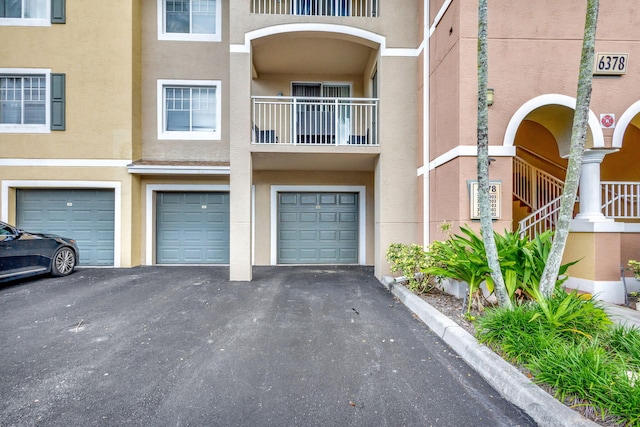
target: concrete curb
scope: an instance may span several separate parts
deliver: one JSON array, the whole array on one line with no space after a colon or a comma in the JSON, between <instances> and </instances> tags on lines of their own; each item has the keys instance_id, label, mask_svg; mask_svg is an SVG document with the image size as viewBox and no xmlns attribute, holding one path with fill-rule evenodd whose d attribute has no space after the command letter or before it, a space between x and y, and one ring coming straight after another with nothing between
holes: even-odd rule
<instances>
[{"instance_id":1,"label":"concrete curb","mask_svg":"<svg viewBox=\"0 0 640 427\"><path fill-rule=\"evenodd\" d=\"M597 426L597 424L587 419L558 401L536 385L510 364L497 355L487 347L481 344L470 334L421 298L396 282L394 278L385 275L380 282L406 306L412 311L506 399L523 410L541 426L573 427L578 426Z\"/></svg>"}]
</instances>

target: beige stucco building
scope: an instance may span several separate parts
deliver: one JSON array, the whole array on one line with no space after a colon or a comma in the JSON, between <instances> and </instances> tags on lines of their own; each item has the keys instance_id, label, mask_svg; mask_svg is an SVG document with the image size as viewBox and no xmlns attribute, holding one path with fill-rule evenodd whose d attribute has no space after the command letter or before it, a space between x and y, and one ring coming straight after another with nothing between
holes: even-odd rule
<instances>
[{"instance_id":1,"label":"beige stucco building","mask_svg":"<svg viewBox=\"0 0 640 427\"><path fill-rule=\"evenodd\" d=\"M442 237L437 226L444 221L473 224L469 181L475 180L477 2L456 0L149 0L97 2L30 0L31 7L8 6L0 15L0 218L24 228L69 234L80 242L82 264L123 267L159 264L229 264L231 280L251 280L253 266L289 264L372 264L378 277L389 272L384 253L391 242L428 242ZM551 203L564 172L574 104L584 16L584 1L490 2L489 81L495 98L489 109L491 176L499 185L496 229L516 229L526 216ZM640 44L631 4L615 0L602 6L596 48L611 74L595 76L587 158L567 258L584 258L571 272L572 285L612 300L620 300L620 265L638 253L638 159L640 131L640 77L635 59L640 53Z\"/></svg>"}]
</instances>

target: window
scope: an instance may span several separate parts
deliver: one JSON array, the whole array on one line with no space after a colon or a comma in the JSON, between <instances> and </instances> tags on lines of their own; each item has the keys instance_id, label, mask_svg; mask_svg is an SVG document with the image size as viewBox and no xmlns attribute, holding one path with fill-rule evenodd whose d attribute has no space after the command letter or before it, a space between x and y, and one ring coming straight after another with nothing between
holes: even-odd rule
<instances>
[{"instance_id":1,"label":"window","mask_svg":"<svg viewBox=\"0 0 640 427\"><path fill-rule=\"evenodd\" d=\"M208 41L221 41L221 36L220 30L221 24L221 0L158 0L158 39L163 40Z\"/></svg>"},{"instance_id":2,"label":"window","mask_svg":"<svg viewBox=\"0 0 640 427\"><path fill-rule=\"evenodd\" d=\"M158 112L159 139L219 140L221 119L220 110L220 81L195 81L162 80L158 82L158 97L159 101Z\"/></svg>"},{"instance_id":3,"label":"window","mask_svg":"<svg viewBox=\"0 0 640 427\"><path fill-rule=\"evenodd\" d=\"M42 69L8 69L0 68L0 133L47 133L53 130L65 130L65 74L58 74Z\"/></svg>"},{"instance_id":4,"label":"window","mask_svg":"<svg viewBox=\"0 0 640 427\"><path fill-rule=\"evenodd\" d=\"M52 23L64 23L64 0L0 0L0 26L48 26Z\"/></svg>"}]
</instances>

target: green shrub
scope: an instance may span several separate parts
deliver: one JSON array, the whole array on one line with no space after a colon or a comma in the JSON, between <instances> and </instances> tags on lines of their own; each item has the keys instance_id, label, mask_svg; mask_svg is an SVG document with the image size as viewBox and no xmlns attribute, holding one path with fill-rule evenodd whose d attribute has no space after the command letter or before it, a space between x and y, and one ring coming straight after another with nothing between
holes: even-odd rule
<instances>
[{"instance_id":1,"label":"green shrub","mask_svg":"<svg viewBox=\"0 0 640 427\"><path fill-rule=\"evenodd\" d=\"M619 325L616 325L610 329L606 341L609 351L617 353L620 357L624 358L635 371L640 372L640 329L631 328Z\"/></svg>"},{"instance_id":2,"label":"green shrub","mask_svg":"<svg viewBox=\"0 0 640 427\"><path fill-rule=\"evenodd\" d=\"M547 384L554 387L556 396L561 400L577 397L589 402L584 404L597 408L601 413L619 417L622 425L637 425L640 421L640 387L636 387L635 380L629 375L630 367L626 362L615 355L608 352L599 340L591 340L585 339L578 343L566 343L556 346L548 347L538 356L534 357L528 366L534 376L536 382Z\"/></svg>"},{"instance_id":3,"label":"green shrub","mask_svg":"<svg viewBox=\"0 0 640 427\"><path fill-rule=\"evenodd\" d=\"M548 231L538 235L532 240L525 236L520 236L518 232L505 231L503 235L494 234L502 276L510 298L522 300L533 298L534 290L538 289L544 269L552 244L552 232ZM488 290L492 291L494 286L487 260L483 238L467 226L461 226L461 234L453 234L447 241L435 241L428 248L428 255L431 260L431 266L424 270L427 274L455 279L469 283L470 296L477 292L481 283L486 280ZM559 272L560 276L564 275L569 267L577 261L561 265ZM558 285L564 280L559 278Z\"/></svg>"},{"instance_id":4,"label":"green shrub","mask_svg":"<svg viewBox=\"0 0 640 427\"><path fill-rule=\"evenodd\" d=\"M400 272L407 280L409 289L414 292L424 292L428 290L430 286L430 278L422 272L429 266L429 261L427 253L422 246L415 244L392 243L389 247L386 253L386 258L390 264L391 272Z\"/></svg>"},{"instance_id":5,"label":"green shrub","mask_svg":"<svg viewBox=\"0 0 640 427\"><path fill-rule=\"evenodd\" d=\"M434 241L428 248L431 265L422 271L426 274L441 277L446 277L466 282L469 286L469 296L474 295L479 289L481 283L486 280L491 291L490 271L486 258L484 243L480 237L467 227L462 227L461 230L465 236L453 235L446 241ZM468 312L470 311L472 298L469 298Z\"/></svg>"},{"instance_id":6,"label":"green shrub","mask_svg":"<svg viewBox=\"0 0 640 427\"><path fill-rule=\"evenodd\" d=\"M629 260L628 263L629 268L628 269L633 271L635 279L640 281L640 262L639 262L635 260Z\"/></svg>"},{"instance_id":7,"label":"green shrub","mask_svg":"<svg viewBox=\"0 0 640 427\"><path fill-rule=\"evenodd\" d=\"M594 407L603 417L617 417L621 425L640 425L640 330L613 325L600 305L591 298L586 298L574 292L569 294L559 288L550 299L537 295L538 301L530 301L515 306L513 310L502 308L489 309L475 322L477 339L501 353L505 359L526 367L530 370L536 382L549 385L561 401L566 398L582 400L581 405Z\"/></svg>"},{"instance_id":8,"label":"green shrub","mask_svg":"<svg viewBox=\"0 0 640 427\"><path fill-rule=\"evenodd\" d=\"M510 309L498 307L488 309L475 323L477 339L495 349L502 354L505 359L517 364L523 364L529 362L532 357L545 350L549 346L557 345L559 337L553 333L553 329L544 323L531 321L538 309L532 304L522 304Z\"/></svg>"},{"instance_id":9,"label":"green shrub","mask_svg":"<svg viewBox=\"0 0 640 427\"><path fill-rule=\"evenodd\" d=\"M608 331L612 323L602 307L593 297L586 297L575 292L569 293L558 287L550 298L546 298L540 294L539 290L535 289L534 294L536 298L536 312L532 318L532 322L540 318L557 332L564 335L568 338L574 339L576 334L591 338L601 333Z\"/></svg>"}]
</instances>

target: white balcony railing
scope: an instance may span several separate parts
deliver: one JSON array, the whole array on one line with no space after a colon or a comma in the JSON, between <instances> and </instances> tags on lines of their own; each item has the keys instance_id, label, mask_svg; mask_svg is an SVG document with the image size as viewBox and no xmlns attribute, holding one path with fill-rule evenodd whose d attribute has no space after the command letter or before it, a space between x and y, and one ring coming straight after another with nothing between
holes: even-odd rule
<instances>
[{"instance_id":1,"label":"white balcony railing","mask_svg":"<svg viewBox=\"0 0 640 427\"><path fill-rule=\"evenodd\" d=\"M603 202L602 210L605 217L623 219L640 219L640 182L601 182Z\"/></svg>"},{"instance_id":2,"label":"white balcony railing","mask_svg":"<svg viewBox=\"0 0 640 427\"><path fill-rule=\"evenodd\" d=\"M312 144L335 145L378 145L377 132L378 98L344 98L290 97L279 96L275 97L256 96L252 98L252 144Z\"/></svg>"},{"instance_id":3,"label":"white balcony railing","mask_svg":"<svg viewBox=\"0 0 640 427\"><path fill-rule=\"evenodd\" d=\"M252 13L260 14L283 15L333 16L368 17L377 17L378 0L250 0Z\"/></svg>"}]
</instances>

